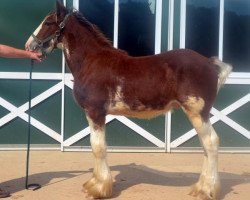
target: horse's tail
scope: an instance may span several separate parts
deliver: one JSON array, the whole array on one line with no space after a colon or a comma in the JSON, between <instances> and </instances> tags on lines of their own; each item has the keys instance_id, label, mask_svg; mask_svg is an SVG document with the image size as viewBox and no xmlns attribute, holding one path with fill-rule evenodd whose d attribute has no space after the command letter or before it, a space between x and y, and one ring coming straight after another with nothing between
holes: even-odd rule
<instances>
[{"instance_id":1,"label":"horse's tail","mask_svg":"<svg viewBox=\"0 0 250 200\"><path fill-rule=\"evenodd\" d=\"M233 68L232 67L231 65L223 62L217 58L213 58L213 63L217 68L218 73L218 77L217 92L219 91L219 90L224 84L227 78L231 72Z\"/></svg>"}]
</instances>

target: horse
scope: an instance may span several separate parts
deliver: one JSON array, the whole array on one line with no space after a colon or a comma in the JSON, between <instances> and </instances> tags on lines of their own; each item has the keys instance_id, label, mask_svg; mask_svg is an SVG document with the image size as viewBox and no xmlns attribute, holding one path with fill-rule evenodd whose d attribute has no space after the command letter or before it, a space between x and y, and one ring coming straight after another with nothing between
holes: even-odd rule
<instances>
[{"instance_id":1,"label":"horse","mask_svg":"<svg viewBox=\"0 0 250 200\"><path fill-rule=\"evenodd\" d=\"M219 138L212 126L209 118L209 114L219 90L225 82L232 69L231 65L225 63L214 57L210 58L205 57L196 52L186 49L178 49L155 55L137 57L133 57L124 51L113 47L111 42L106 38L96 26L92 24L77 10L68 10L57 1L56 9L48 14L26 42L26 48L33 51L38 51L48 54L55 48L61 49L64 53L67 64L74 78L74 84L73 93L76 101L85 112L91 131L90 142L95 160L93 172L93 176L83 186L86 193L93 198L107 198L111 196L113 183L111 173L107 161L105 134L105 118L107 114L141 118L151 118L165 113L173 108L181 108L184 112L197 132L204 150L204 164L198 182L193 185L190 194L202 200L219 199L220 182L218 172L218 156Z\"/></svg>"}]
</instances>

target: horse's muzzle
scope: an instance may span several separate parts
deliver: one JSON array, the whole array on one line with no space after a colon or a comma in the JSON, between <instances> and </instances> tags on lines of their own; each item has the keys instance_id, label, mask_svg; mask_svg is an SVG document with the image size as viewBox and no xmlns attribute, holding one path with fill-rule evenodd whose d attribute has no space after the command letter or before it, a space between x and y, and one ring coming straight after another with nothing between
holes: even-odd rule
<instances>
[{"instance_id":1,"label":"horse's muzzle","mask_svg":"<svg viewBox=\"0 0 250 200\"><path fill-rule=\"evenodd\" d=\"M37 52L41 51L41 47L34 39L28 46L28 50L32 51L36 51Z\"/></svg>"},{"instance_id":2,"label":"horse's muzzle","mask_svg":"<svg viewBox=\"0 0 250 200\"><path fill-rule=\"evenodd\" d=\"M43 43L40 43L35 40L32 40L28 45L27 43L26 49L30 51L42 53L43 57L47 57L45 56L51 52L54 49L50 47L50 46L46 48L45 48Z\"/></svg>"}]
</instances>

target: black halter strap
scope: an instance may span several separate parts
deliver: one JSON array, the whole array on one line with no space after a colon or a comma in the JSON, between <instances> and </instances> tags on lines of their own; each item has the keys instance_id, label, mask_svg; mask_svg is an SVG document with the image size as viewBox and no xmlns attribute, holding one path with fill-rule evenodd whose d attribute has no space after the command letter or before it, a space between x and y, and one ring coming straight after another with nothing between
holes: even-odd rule
<instances>
[{"instance_id":1,"label":"black halter strap","mask_svg":"<svg viewBox=\"0 0 250 200\"><path fill-rule=\"evenodd\" d=\"M33 38L37 43L39 47L42 51L44 54L45 52L43 46L45 43L53 39L56 41L58 40L58 38L61 34L61 33L65 26L68 19L68 17L72 14L71 12L69 13L65 16L63 20L59 25L59 27L58 25L59 29L55 31L55 33L49 36L44 39L40 40L42 39L40 39L32 33L31 35Z\"/></svg>"}]
</instances>

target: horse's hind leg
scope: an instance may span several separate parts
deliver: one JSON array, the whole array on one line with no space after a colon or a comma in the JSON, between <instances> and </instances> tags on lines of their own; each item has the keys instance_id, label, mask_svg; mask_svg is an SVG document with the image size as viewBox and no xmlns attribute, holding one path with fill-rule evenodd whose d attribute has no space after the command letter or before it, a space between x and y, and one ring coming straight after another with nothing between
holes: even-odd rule
<instances>
[{"instance_id":1,"label":"horse's hind leg","mask_svg":"<svg viewBox=\"0 0 250 200\"><path fill-rule=\"evenodd\" d=\"M106 151L105 130L105 123L103 122L101 126L94 122L91 118L87 117L89 124L91 133L90 138L91 145L92 149L95 159L95 164L92 178L83 185L85 192L87 192L88 196L95 198L101 198L110 197L112 193L112 187L113 183L109 167L106 160Z\"/></svg>"},{"instance_id":2,"label":"horse's hind leg","mask_svg":"<svg viewBox=\"0 0 250 200\"><path fill-rule=\"evenodd\" d=\"M192 195L197 196L201 199L207 200L208 199L217 199L218 197L220 186L219 178L218 173L218 149L219 139L216 133L211 125L209 121L205 122L204 121L202 127L196 129L198 133L199 137L204 148L204 162L202 172L200 176L199 180L193 187L191 192L189 193Z\"/></svg>"},{"instance_id":3,"label":"horse's hind leg","mask_svg":"<svg viewBox=\"0 0 250 200\"><path fill-rule=\"evenodd\" d=\"M200 98L189 99L184 108L183 108L198 134L200 141L204 148L204 161L202 171L199 179L197 183L193 185L192 189L190 193L191 195L196 196L200 199L205 200L214 200L218 198L220 187L220 183L218 173L218 153L219 139L209 120L209 118L205 119L202 117L201 112L204 107L204 101Z\"/></svg>"}]
</instances>

